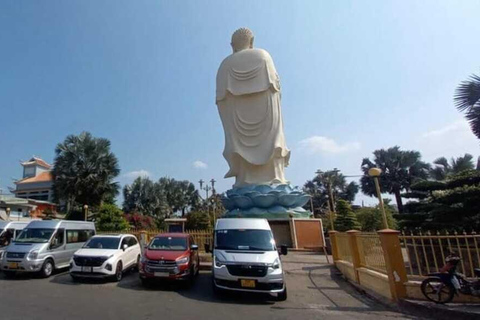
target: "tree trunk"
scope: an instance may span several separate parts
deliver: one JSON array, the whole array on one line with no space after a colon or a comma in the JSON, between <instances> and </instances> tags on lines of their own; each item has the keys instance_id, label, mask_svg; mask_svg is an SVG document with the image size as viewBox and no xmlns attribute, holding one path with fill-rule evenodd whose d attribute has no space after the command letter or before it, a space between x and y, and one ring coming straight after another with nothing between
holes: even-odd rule
<instances>
[{"instance_id":1,"label":"tree trunk","mask_svg":"<svg viewBox=\"0 0 480 320\"><path fill-rule=\"evenodd\" d=\"M401 190L394 190L394 192L396 200L397 206L399 213L403 213L403 205L401 196L400 191Z\"/></svg>"}]
</instances>

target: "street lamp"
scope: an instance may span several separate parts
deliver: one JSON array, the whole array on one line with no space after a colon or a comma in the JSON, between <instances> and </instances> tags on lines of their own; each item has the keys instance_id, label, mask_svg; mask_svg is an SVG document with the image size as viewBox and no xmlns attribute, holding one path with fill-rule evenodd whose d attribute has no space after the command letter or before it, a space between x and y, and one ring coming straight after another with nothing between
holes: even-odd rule
<instances>
[{"instance_id":1,"label":"street lamp","mask_svg":"<svg viewBox=\"0 0 480 320\"><path fill-rule=\"evenodd\" d=\"M375 185L377 195L382 213L383 221L383 225L385 229L388 229L388 224L385 210L383 200L381 196L381 194L379 182L379 177L383 171L379 168L372 168L368 170L368 175L373 178Z\"/></svg>"},{"instance_id":2,"label":"street lamp","mask_svg":"<svg viewBox=\"0 0 480 320\"><path fill-rule=\"evenodd\" d=\"M6 213L8 221L10 221L10 214L11 210L8 206L6 209Z\"/></svg>"},{"instance_id":3,"label":"street lamp","mask_svg":"<svg viewBox=\"0 0 480 320\"><path fill-rule=\"evenodd\" d=\"M83 207L84 211L84 215L85 221L87 221L88 213L88 205L85 204Z\"/></svg>"}]
</instances>

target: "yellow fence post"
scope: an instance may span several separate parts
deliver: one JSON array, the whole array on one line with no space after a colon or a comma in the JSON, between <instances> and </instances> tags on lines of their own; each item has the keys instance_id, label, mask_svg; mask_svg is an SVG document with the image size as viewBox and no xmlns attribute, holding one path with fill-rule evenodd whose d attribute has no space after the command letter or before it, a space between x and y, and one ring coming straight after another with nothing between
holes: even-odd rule
<instances>
[{"instance_id":1,"label":"yellow fence post","mask_svg":"<svg viewBox=\"0 0 480 320\"><path fill-rule=\"evenodd\" d=\"M398 300L406 297L406 289L405 284L408 280L405 265L403 258L399 236L400 232L395 230L386 229L378 231L378 233L382 246L390 289L393 300Z\"/></svg>"},{"instance_id":2,"label":"yellow fence post","mask_svg":"<svg viewBox=\"0 0 480 320\"><path fill-rule=\"evenodd\" d=\"M334 265L336 261L339 260L337 241L336 235L339 233L336 231L329 231L329 232L331 247L333 261Z\"/></svg>"},{"instance_id":3,"label":"yellow fence post","mask_svg":"<svg viewBox=\"0 0 480 320\"><path fill-rule=\"evenodd\" d=\"M358 283L360 283L359 279L358 268L360 268L360 259L358 246L357 239L357 235L361 232L357 230L349 230L351 231L347 231L352 258L352 262L354 270L355 280Z\"/></svg>"}]
</instances>

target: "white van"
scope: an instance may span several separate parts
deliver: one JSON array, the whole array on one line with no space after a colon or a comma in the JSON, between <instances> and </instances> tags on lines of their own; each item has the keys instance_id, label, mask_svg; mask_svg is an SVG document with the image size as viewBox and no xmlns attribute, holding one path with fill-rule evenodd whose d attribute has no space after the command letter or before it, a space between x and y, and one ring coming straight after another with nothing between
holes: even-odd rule
<instances>
[{"instance_id":1,"label":"white van","mask_svg":"<svg viewBox=\"0 0 480 320\"><path fill-rule=\"evenodd\" d=\"M6 247L15 239L29 222L30 221L0 221L0 264Z\"/></svg>"},{"instance_id":2,"label":"white van","mask_svg":"<svg viewBox=\"0 0 480 320\"><path fill-rule=\"evenodd\" d=\"M287 300L287 291L284 274L279 254L287 254L287 246L281 246L281 253L279 253L267 219L232 218L234 219L220 219L216 222L214 239L212 275L214 293L226 290L269 293L275 295L279 301Z\"/></svg>"},{"instance_id":3,"label":"white van","mask_svg":"<svg viewBox=\"0 0 480 320\"><path fill-rule=\"evenodd\" d=\"M52 274L53 270L68 267L74 252L81 248L85 242L91 238L95 233L95 226L93 222L75 221L45 220L41 221L31 221L22 231L18 236L6 249L1 262L1 268L6 276L12 276L18 272L38 272L44 277L48 277Z\"/></svg>"}]
</instances>

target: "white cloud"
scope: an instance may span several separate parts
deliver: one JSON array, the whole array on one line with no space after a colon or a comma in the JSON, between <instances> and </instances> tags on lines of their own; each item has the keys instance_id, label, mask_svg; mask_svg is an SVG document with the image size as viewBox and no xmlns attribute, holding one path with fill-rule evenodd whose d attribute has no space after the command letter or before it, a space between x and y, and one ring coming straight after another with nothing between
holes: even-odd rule
<instances>
[{"instance_id":1,"label":"white cloud","mask_svg":"<svg viewBox=\"0 0 480 320\"><path fill-rule=\"evenodd\" d=\"M150 172L146 170L142 169L141 170L133 171L126 173L123 176L126 178L131 179L135 179L138 177L150 177Z\"/></svg>"},{"instance_id":2,"label":"white cloud","mask_svg":"<svg viewBox=\"0 0 480 320\"><path fill-rule=\"evenodd\" d=\"M425 138L437 137L455 133L457 134L460 133L470 132L470 128L468 124L465 120L458 120L441 128L433 130L427 132L422 135Z\"/></svg>"},{"instance_id":3,"label":"white cloud","mask_svg":"<svg viewBox=\"0 0 480 320\"><path fill-rule=\"evenodd\" d=\"M360 143L356 142L341 144L338 143L334 140L326 137L320 136L313 136L300 141L299 144L300 148L308 153L312 154L319 153L324 153L334 154L343 153L360 149Z\"/></svg>"},{"instance_id":4,"label":"white cloud","mask_svg":"<svg viewBox=\"0 0 480 320\"><path fill-rule=\"evenodd\" d=\"M206 163L199 160L197 160L193 162L193 164L194 168L201 169L205 169L209 166Z\"/></svg>"}]
</instances>

